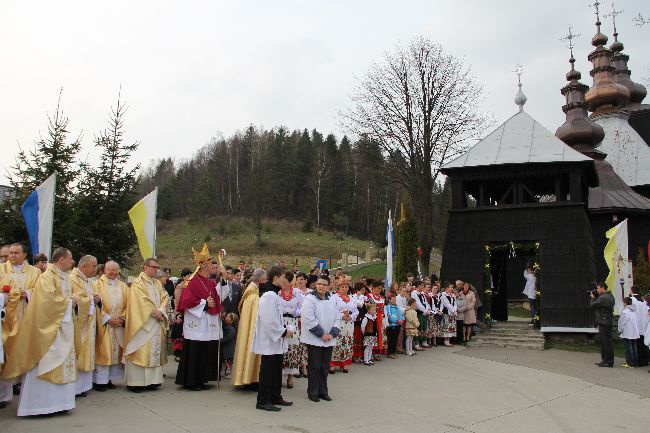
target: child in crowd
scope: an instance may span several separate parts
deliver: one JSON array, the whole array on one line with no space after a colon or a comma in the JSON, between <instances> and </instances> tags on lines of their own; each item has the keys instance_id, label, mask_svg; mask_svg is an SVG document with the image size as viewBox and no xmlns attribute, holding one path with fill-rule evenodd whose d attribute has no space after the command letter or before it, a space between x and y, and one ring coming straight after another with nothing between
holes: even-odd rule
<instances>
[{"instance_id":1,"label":"child in crowd","mask_svg":"<svg viewBox=\"0 0 650 433\"><path fill-rule=\"evenodd\" d=\"M367 298L365 295L366 291L366 287L364 282L356 282L353 287L353 295L357 301L357 306L359 311L354 324L353 353L353 363L362 363L363 351L363 334L361 326L361 323L366 314L365 305Z\"/></svg>"},{"instance_id":2,"label":"child in crowd","mask_svg":"<svg viewBox=\"0 0 650 433\"><path fill-rule=\"evenodd\" d=\"M234 313L228 313L223 320L223 336L221 341L222 361L225 366L224 376L227 380L230 378L232 366L232 362L234 357L237 330L236 328L238 319L238 315Z\"/></svg>"},{"instance_id":3,"label":"child in crowd","mask_svg":"<svg viewBox=\"0 0 650 433\"><path fill-rule=\"evenodd\" d=\"M406 354L412 357L415 353L413 351L413 340L418 334L418 329L420 325L417 313L414 307L416 302L414 298L409 298L407 302L407 307L405 313L405 323L406 345Z\"/></svg>"},{"instance_id":4,"label":"child in crowd","mask_svg":"<svg viewBox=\"0 0 650 433\"><path fill-rule=\"evenodd\" d=\"M361 328L363 332L363 345L364 349L363 354L363 363L367 366L374 365L372 352L377 340L378 328L380 325L377 321L377 304L373 303L368 303L366 306L366 313L361 323Z\"/></svg>"},{"instance_id":5,"label":"child in crowd","mask_svg":"<svg viewBox=\"0 0 650 433\"><path fill-rule=\"evenodd\" d=\"M633 368L637 366L637 350L636 341L640 336L637 321L636 311L631 297L624 297L624 303L625 307L621 312L618 324L618 330L624 343L626 362L622 367L629 368Z\"/></svg>"},{"instance_id":6,"label":"child in crowd","mask_svg":"<svg viewBox=\"0 0 650 433\"><path fill-rule=\"evenodd\" d=\"M398 338L403 320L404 320L403 315L396 303L397 297L393 296L387 299L389 303L384 308L384 313L388 320L388 325L386 329L388 344L388 353L387 357L393 359L397 358L396 354L397 350Z\"/></svg>"}]
</instances>

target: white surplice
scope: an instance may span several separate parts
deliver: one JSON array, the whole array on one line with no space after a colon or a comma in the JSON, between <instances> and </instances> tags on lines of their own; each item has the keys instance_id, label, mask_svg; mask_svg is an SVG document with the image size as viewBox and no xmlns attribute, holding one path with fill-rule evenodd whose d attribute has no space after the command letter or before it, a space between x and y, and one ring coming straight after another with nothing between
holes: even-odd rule
<instances>
[{"instance_id":1,"label":"white surplice","mask_svg":"<svg viewBox=\"0 0 650 433\"><path fill-rule=\"evenodd\" d=\"M203 298L198 305L193 308L185 310L183 321L183 338L196 341L215 341L222 339L222 329L221 318L219 314L213 315L208 313L205 309L207 301Z\"/></svg>"},{"instance_id":2,"label":"white surplice","mask_svg":"<svg viewBox=\"0 0 650 433\"><path fill-rule=\"evenodd\" d=\"M281 299L279 295L272 291L266 291L259 300L259 308L251 348L251 352L260 355L274 355L286 353L288 347L287 339L282 337L287 328L284 327Z\"/></svg>"}]
</instances>

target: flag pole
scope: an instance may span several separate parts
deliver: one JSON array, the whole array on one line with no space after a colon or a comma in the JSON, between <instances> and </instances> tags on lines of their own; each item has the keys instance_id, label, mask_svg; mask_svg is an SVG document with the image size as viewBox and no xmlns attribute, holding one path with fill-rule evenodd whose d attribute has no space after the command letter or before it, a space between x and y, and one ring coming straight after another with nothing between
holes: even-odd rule
<instances>
[{"instance_id":1,"label":"flag pole","mask_svg":"<svg viewBox=\"0 0 650 433\"><path fill-rule=\"evenodd\" d=\"M158 188L156 185L155 189L156 193L156 197L154 211L154 233L153 246L152 244L153 250L153 257L157 259L157 251L156 253L157 245L157 212L158 192Z\"/></svg>"},{"instance_id":2,"label":"flag pole","mask_svg":"<svg viewBox=\"0 0 650 433\"><path fill-rule=\"evenodd\" d=\"M50 223L50 235L49 244L48 259L52 260L51 259L52 248L53 236L54 211L54 209L56 201L56 187L57 181L56 170L54 173L54 179L53 198L52 209L53 207L52 217Z\"/></svg>"}]
</instances>

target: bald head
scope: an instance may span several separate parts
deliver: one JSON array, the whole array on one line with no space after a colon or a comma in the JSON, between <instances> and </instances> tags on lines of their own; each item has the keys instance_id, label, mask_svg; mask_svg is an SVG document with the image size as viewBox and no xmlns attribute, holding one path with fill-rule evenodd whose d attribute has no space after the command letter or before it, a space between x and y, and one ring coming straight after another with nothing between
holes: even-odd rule
<instances>
[{"instance_id":1,"label":"bald head","mask_svg":"<svg viewBox=\"0 0 650 433\"><path fill-rule=\"evenodd\" d=\"M106 277L112 280L114 280L118 278L120 273L120 267L118 263L114 261L110 260L111 261L106 262L104 269L104 273Z\"/></svg>"}]
</instances>

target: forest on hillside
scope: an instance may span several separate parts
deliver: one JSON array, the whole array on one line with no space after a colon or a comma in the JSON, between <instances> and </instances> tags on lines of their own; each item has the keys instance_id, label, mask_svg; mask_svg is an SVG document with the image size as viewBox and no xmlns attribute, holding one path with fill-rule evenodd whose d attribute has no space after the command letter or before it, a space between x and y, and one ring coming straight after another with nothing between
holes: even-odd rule
<instances>
[{"instance_id":1,"label":"forest on hillside","mask_svg":"<svg viewBox=\"0 0 650 433\"><path fill-rule=\"evenodd\" d=\"M407 195L399 184L391 180L384 170L386 161L378 144L364 137L352 142L345 136L339 140L332 134L324 135L316 130L289 130L281 126L270 130L252 126L227 138L214 138L186 159L176 160L167 156L153 161L139 174L138 187L140 197L159 187L158 217L164 219L187 217L195 220L216 215L248 217L260 235L262 229L262 218L279 218L295 220L304 231L324 228L384 244L386 225L389 209L399 219L400 205ZM436 247L441 245L446 225L446 217L450 201L450 188L438 183L434 192L435 213L430 217L434 220Z\"/></svg>"}]
</instances>

